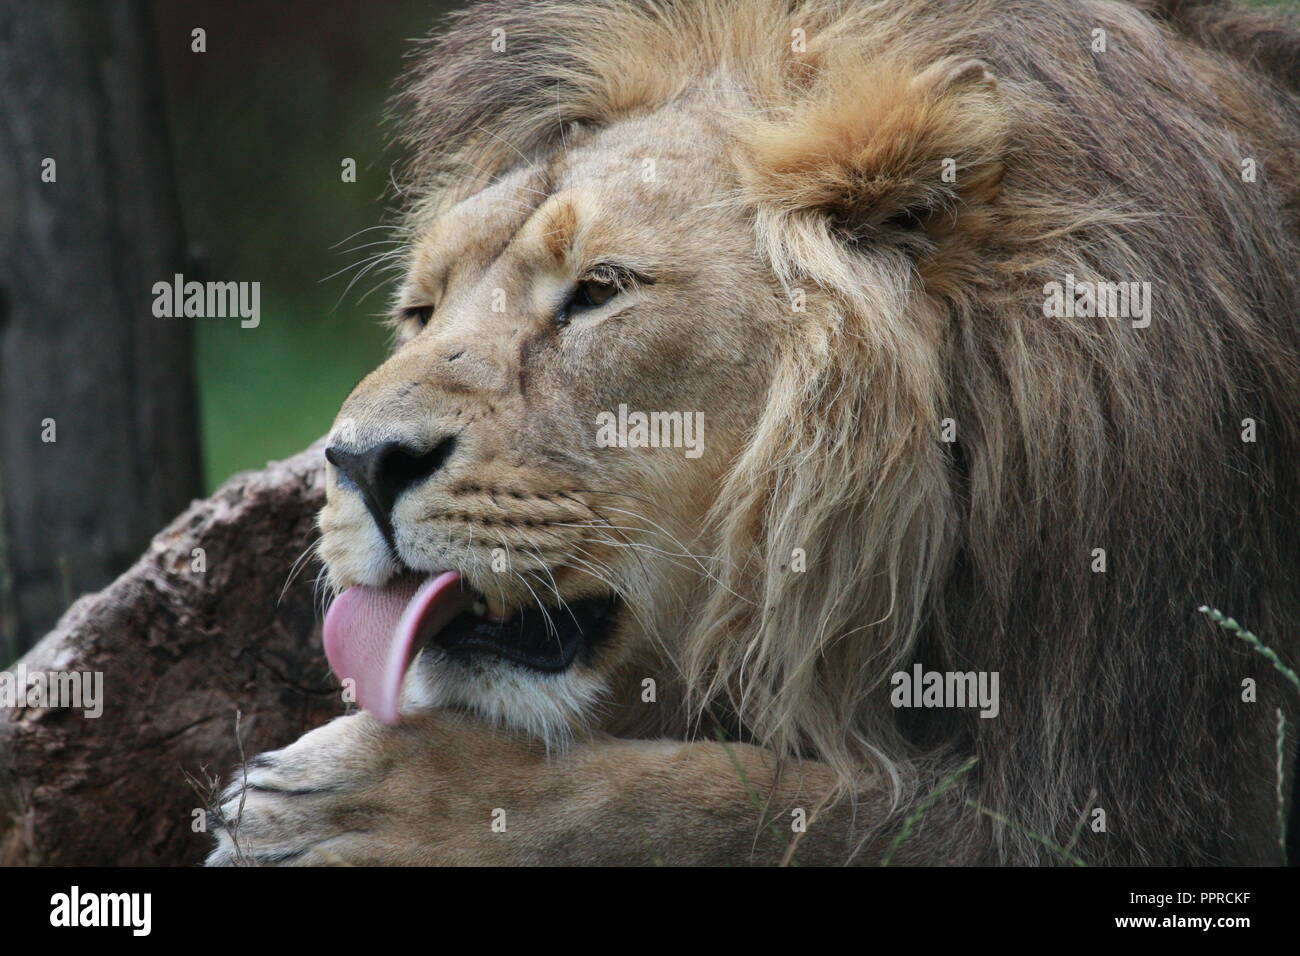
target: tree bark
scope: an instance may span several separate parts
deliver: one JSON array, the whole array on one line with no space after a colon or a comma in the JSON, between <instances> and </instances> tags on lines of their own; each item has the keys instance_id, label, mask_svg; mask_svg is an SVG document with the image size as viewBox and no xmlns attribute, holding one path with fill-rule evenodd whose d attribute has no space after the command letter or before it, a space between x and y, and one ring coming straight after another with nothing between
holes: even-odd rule
<instances>
[{"instance_id":1,"label":"tree bark","mask_svg":"<svg viewBox=\"0 0 1300 956\"><path fill-rule=\"evenodd\" d=\"M19 662L28 671L102 673L104 708L99 718L84 717L84 708L22 707L0 711L0 865L88 865L195 864L211 849L203 827L213 776L228 775L242 757L283 746L344 709L323 654L313 584L320 566L306 559L286 588L291 569L313 540L315 515L323 502L322 443L294 458L233 478L208 500L197 502L160 533L133 567L103 592L80 599L49 634Z\"/></svg>"},{"instance_id":2,"label":"tree bark","mask_svg":"<svg viewBox=\"0 0 1300 956\"><path fill-rule=\"evenodd\" d=\"M101 587L125 568L157 529L201 491L189 320L154 318L152 284L182 271L183 240L145 2L84 3L77 0L0 0L0 370L0 665L7 664L51 626L74 595Z\"/></svg>"}]
</instances>

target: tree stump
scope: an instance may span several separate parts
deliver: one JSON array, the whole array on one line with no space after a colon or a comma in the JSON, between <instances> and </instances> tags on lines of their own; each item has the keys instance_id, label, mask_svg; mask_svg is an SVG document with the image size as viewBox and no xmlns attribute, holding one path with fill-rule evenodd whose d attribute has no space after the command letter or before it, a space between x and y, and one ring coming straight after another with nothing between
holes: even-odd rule
<instances>
[{"instance_id":1,"label":"tree stump","mask_svg":"<svg viewBox=\"0 0 1300 956\"><path fill-rule=\"evenodd\" d=\"M0 710L0 865L172 865L200 863L210 846L204 815L216 776L226 777L242 757L285 745L344 709L323 653L314 583L320 567L310 555L294 566L315 539L315 515L324 500L321 442L300 455L233 478L210 498L196 502L154 538L146 553L110 587L75 602L56 627L19 662L27 671L103 673L103 714L91 719L80 709L24 706Z\"/></svg>"}]
</instances>

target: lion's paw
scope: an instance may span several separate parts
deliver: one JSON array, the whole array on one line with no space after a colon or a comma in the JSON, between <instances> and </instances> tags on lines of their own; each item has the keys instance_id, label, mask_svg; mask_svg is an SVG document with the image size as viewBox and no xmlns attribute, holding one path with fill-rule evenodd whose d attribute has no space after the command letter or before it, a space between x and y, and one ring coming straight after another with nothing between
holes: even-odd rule
<instances>
[{"instance_id":1,"label":"lion's paw","mask_svg":"<svg viewBox=\"0 0 1300 956\"><path fill-rule=\"evenodd\" d=\"M382 754L381 738L383 729L366 714L340 717L312 731L288 747L253 757L222 794L215 835L218 842L205 865L325 865L355 862L369 844L368 837L382 811L365 792L374 781L377 760Z\"/></svg>"}]
</instances>

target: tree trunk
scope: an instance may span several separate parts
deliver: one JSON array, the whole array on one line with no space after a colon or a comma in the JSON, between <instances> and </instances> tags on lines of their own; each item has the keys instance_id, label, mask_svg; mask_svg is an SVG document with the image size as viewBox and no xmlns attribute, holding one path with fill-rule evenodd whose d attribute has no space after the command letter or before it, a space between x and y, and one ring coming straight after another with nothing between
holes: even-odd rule
<instances>
[{"instance_id":1,"label":"tree trunk","mask_svg":"<svg viewBox=\"0 0 1300 956\"><path fill-rule=\"evenodd\" d=\"M0 711L0 865L172 865L200 863L211 844L203 828L214 776L227 776L242 757L283 746L343 710L341 695L324 658L313 586L319 566L306 559L286 588L291 569L313 540L315 515L323 502L322 443L297 457L233 478L208 500L198 502L163 530L133 567L103 592L79 599L59 624L9 672L102 674L102 715L88 718L86 698L79 707L26 706Z\"/></svg>"},{"instance_id":2,"label":"tree trunk","mask_svg":"<svg viewBox=\"0 0 1300 956\"><path fill-rule=\"evenodd\" d=\"M50 627L75 595L103 586L130 563L155 531L201 492L189 320L154 318L152 285L182 270L182 230L175 198L162 103L145 2L0 1L0 410L0 666L10 661Z\"/></svg>"}]
</instances>

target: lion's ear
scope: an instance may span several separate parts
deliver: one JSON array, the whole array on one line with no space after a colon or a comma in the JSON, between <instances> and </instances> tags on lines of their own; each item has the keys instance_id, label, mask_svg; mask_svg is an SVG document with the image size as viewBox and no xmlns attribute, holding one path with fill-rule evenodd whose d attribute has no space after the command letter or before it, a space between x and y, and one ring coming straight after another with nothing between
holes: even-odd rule
<instances>
[{"instance_id":1,"label":"lion's ear","mask_svg":"<svg viewBox=\"0 0 1300 956\"><path fill-rule=\"evenodd\" d=\"M993 200L1000 184L1007 122L996 80L982 61L953 57L919 69L881 62L867 69L826 71L845 80L815 84L777 120L757 124L750 132L741 169L752 199L791 212L803 210L827 215L841 233L858 240L884 239L917 230L950 232L962 210Z\"/></svg>"}]
</instances>

